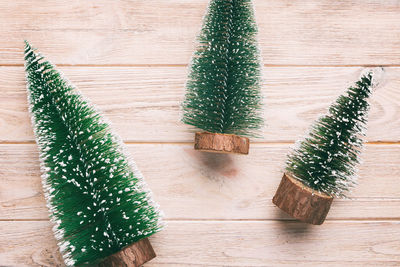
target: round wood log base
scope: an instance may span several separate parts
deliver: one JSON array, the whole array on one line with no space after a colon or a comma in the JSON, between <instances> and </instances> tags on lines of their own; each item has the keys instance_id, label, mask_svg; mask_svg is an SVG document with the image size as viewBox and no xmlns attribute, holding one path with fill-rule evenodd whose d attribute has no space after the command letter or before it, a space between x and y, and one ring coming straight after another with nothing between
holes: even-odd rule
<instances>
[{"instance_id":1,"label":"round wood log base","mask_svg":"<svg viewBox=\"0 0 400 267\"><path fill-rule=\"evenodd\" d=\"M244 154L248 154L249 150L249 143L250 143L248 138L235 135L231 134L225 134L205 132L197 132L195 135L195 140L194 149L208 152L221 153L231 153Z\"/></svg>"},{"instance_id":2,"label":"round wood log base","mask_svg":"<svg viewBox=\"0 0 400 267\"><path fill-rule=\"evenodd\" d=\"M141 266L145 263L156 257L156 255L148 239L144 238L135 243L130 245L118 252L108 257L97 266L99 267L137 267Z\"/></svg>"},{"instance_id":3,"label":"round wood log base","mask_svg":"<svg viewBox=\"0 0 400 267\"><path fill-rule=\"evenodd\" d=\"M304 222L316 225L321 225L324 221L329 211L333 198L330 196L312 189L302 183L289 175L285 173L274 197L272 201L274 204L294 218Z\"/></svg>"}]
</instances>

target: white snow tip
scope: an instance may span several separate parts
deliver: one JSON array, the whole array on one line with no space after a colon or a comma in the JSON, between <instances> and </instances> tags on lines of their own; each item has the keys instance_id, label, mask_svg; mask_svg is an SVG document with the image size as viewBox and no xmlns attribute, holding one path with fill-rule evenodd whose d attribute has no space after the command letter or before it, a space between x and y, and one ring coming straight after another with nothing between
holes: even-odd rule
<instances>
[{"instance_id":1,"label":"white snow tip","mask_svg":"<svg viewBox=\"0 0 400 267\"><path fill-rule=\"evenodd\" d=\"M384 79L384 75L385 71L383 67L376 67L374 68L368 68L364 69L361 73L361 77L366 75L370 73L372 76L371 87L374 88L378 87L379 85L383 84Z\"/></svg>"}]
</instances>

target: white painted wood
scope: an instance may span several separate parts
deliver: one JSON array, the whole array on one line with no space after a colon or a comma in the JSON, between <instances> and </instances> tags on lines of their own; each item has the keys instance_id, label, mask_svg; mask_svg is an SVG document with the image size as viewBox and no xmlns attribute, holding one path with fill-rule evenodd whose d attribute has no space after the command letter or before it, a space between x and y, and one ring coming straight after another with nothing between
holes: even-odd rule
<instances>
[{"instance_id":1,"label":"white painted wood","mask_svg":"<svg viewBox=\"0 0 400 267\"><path fill-rule=\"evenodd\" d=\"M60 67L60 69L82 93L101 109L113 124L116 130L125 141L146 142L194 142L194 136L192 128L180 122L181 114L180 107L185 91L186 67ZM264 81L262 92L265 98L265 127L261 130L263 138L250 140L253 142L291 142L303 136L308 130L311 124L319 115L324 114L331 103L359 78L362 68L328 67L272 67L264 69ZM34 141L27 106L24 71L22 67L0 67L0 87L3 93L0 99L0 141ZM372 141L400 141L400 69L396 67L385 68L385 78L372 97L367 140Z\"/></svg>"},{"instance_id":2,"label":"white painted wood","mask_svg":"<svg viewBox=\"0 0 400 267\"><path fill-rule=\"evenodd\" d=\"M400 144L400 6L397 0L342 1L314 0L254 0L259 28L259 43L265 65L263 91L266 104L265 116L267 125L263 130L263 138L251 141L250 156L211 155L195 152L192 147L193 133L190 128L180 122L179 106L183 98L188 63L196 45L195 41L208 0L110 0L71 1L61 0L0 0L0 177L0 266L63 266L50 227L41 188L37 155L27 109L23 63L23 40L27 39L63 71L70 80L105 113L124 140L130 142L129 148L166 215L169 227L150 238L159 257L146 266L350 266L400 266L399 234L400 202ZM326 222L321 226L307 226L292 220L272 205L271 199L281 178L285 157L291 143L303 135L315 119L339 95L358 78L363 65L386 65L386 79L372 97L367 146L360 170L360 183L351 195L352 200L335 200Z\"/></svg>"},{"instance_id":3,"label":"white painted wood","mask_svg":"<svg viewBox=\"0 0 400 267\"><path fill-rule=\"evenodd\" d=\"M0 64L22 64L23 39L28 39L34 45L53 58L56 64L187 64L194 49L196 36L200 27L208 0L137 0L131 1L117 0L113 1L99 0L75 1L58 0L54 1L46 0L0 1L0 36ZM256 16L259 27L259 40L265 64L280 65L382 65L399 64L400 50L400 8L396 0L383 1L379 0L367 1L360 0L344 1L331 1L307 0L303 1L283 0L255 0Z\"/></svg>"},{"instance_id":4,"label":"white painted wood","mask_svg":"<svg viewBox=\"0 0 400 267\"><path fill-rule=\"evenodd\" d=\"M397 266L400 259L399 237L400 223L396 221L375 221L327 222L322 226L312 226L297 222L265 221L252 222L242 221L235 222L227 221L169 221L165 230L149 238L157 254L156 258L144 267L157 266L179 267L194 266L322 266ZM20 222L0 222L0 262L5 266L43 266L50 267L63 265L48 221Z\"/></svg>"},{"instance_id":5,"label":"white painted wood","mask_svg":"<svg viewBox=\"0 0 400 267\"><path fill-rule=\"evenodd\" d=\"M257 220L290 219L285 214L279 213L271 201L281 179L286 154L289 150L289 145L251 145L249 156L213 154L195 151L191 145L167 144L135 144L128 147L160 205L168 219L189 219ZM364 156L364 162L360 167L360 175L359 184L351 195L352 200L335 200L327 219L400 219L400 192L397 185L400 172L400 145L367 145ZM47 219L47 211L42 193L37 155L36 145L0 145L0 163L2 167L0 175L0 206L0 219Z\"/></svg>"}]
</instances>

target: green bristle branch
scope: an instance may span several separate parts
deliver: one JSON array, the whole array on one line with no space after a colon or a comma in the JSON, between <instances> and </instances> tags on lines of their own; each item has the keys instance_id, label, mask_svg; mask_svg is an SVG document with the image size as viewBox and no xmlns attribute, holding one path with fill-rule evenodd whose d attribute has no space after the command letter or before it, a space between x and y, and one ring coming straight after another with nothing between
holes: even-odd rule
<instances>
[{"instance_id":1,"label":"green bristle branch","mask_svg":"<svg viewBox=\"0 0 400 267\"><path fill-rule=\"evenodd\" d=\"M325 193L331 196L344 197L356 182L355 179L356 166L359 162L359 157L363 142L362 137L366 128L367 116L369 108L368 99L371 94L372 85L372 71L367 74L362 76L360 80L353 86L348 89L346 94L339 97L336 101L329 109L329 113L325 116L321 117L313 126L309 134L288 157L286 171L312 189Z\"/></svg>"},{"instance_id":2,"label":"green bristle branch","mask_svg":"<svg viewBox=\"0 0 400 267\"><path fill-rule=\"evenodd\" d=\"M54 223L54 231L67 266L77 266L94 264L127 246L160 230L162 226L159 209L153 201L140 173L126 154L120 138L112 133L109 126L98 113L51 64L33 50L26 41L25 53L27 86L32 121L40 154L43 185L51 219Z\"/></svg>"},{"instance_id":3,"label":"green bristle branch","mask_svg":"<svg viewBox=\"0 0 400 267\"><path fill-rule=\"evenodd\" d=\"M198 39L200 44L192 60L191 69L186 87L187 91L183 106L184 111L183 122L209 132L232 134L247 136L256 136L263 122L261 115L262 99L260 92L261 83L260 78L260 63L256 37L257 31L251 0L211 0L204 22L202 30Z\"/></svg>"}]
</instances>

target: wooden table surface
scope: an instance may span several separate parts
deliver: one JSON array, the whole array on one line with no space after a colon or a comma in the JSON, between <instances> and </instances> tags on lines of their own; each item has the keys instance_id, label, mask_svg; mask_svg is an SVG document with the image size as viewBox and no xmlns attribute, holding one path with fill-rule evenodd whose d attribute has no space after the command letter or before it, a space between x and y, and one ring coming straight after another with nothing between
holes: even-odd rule
<instances>
[{"instance_id":1,"label":"wooden table surface","mask_svg":"<svg viewBox=\"0 0 400 267\"><path fill-rule=\"evenodd\" d=\"M254 0L264 67L263 92L266 104L265 117L267 125L263 131L263 138L252 141L249 156L205 154L193 150L193 130L180 122L180 104L183 98L188 63L195 46L196 38L208 0L68 0L0 0L0 266L63 266L50 225L40 182L38 155L28 115L23 64L23 40L27 39L55 64L113 123L114 128L123 138L166 215L167 228L150 238L159 257L144 266L341 266L400 266L400 0L363 0L341 1L319 0ZM359 77L360 71L367 66L384 66L385 78L372 97L368 136L362 164L359 169L359 185L351 194L351 200L335 200L326 222L321 226L309 226L293 220L273 206L271 200L281 178L286 154L294 141L303 136L312 121L325 111L331 102Z\"/></svg>"}]
</instances>

